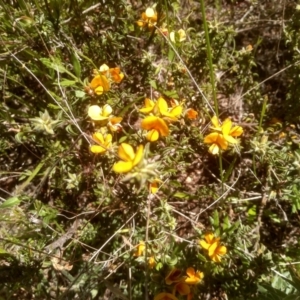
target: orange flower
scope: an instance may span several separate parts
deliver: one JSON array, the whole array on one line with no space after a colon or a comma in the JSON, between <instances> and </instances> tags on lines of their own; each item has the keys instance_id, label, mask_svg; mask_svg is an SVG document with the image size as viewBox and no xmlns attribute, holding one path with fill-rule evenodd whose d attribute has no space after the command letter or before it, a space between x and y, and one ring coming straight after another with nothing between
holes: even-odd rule
<instances>
[{"instance_id":1,"label":"orange flower","mask_svg":"<svg viewBox=\"0 0 300 300\"><path fill-rule=\"evenodd\" d=\"M190 285L195 285L199 283L202 279L204 276L204 274L202 272L198 271L196 272L194 268L190 267L191 268L187 268L186 273L189 276L185 279L185 283L189 284Z\"/></svg>"},{"instance_id":2,"label":"orange flower","mask_svg":"<svg viewBox=\"0 0 300 300\"><path fill-rule=\"evenodd\" d=\"M144 149L143 145L138 146L136 153L134 151L132 146L126 143L122 143L119 147L118 151L118 155L122 160L114 164L113 169L116 173L125 173L129 172L136 166L140 163L143 158L144 153Z\"/></svg>"},{"instance_id":3,"label":"orange flower","mask_svg":"<svg viewBox=\"0 0 300 300\"><path fill-rule=\"evenodd\" d=\"M93 140L99 144L97 145L92 145L90 148L91 152L93 153L100 154L104 154L107 150L107 149L111 147L112 137L111 133L104 136L103 135L103 134L99 132L97 132L93 134Z\"/></svg>"},{"instance_id":4,"label":"orange flower","mask_svg":"<svg viewBox=\"0 0 300 300\"><path fill-rule=\"evenodd\" d=\"M172 294L163 292L164 293L160 293L154 297L154 300L178 300L178 298L173 295Z\"/></svg>"},{"instance_id":5,"label":"orange flower","mask_svg":"<svg viewBox=\"0 0 300 300\"><path fill-rule=\"evenodd\" d=\"M100 95L104 93L102 92L109 91L110 87L109 81L108 81L107 77L101 74L98 74L94 76L94 77L86 89L87 89L89 93L94 93L98 95Z\"/></svg>"},{"instance_id":6,"label":"orange flower","mask_svg":"<svg viewBox=\"0 0 300 300\"><path fill-rule=\"evenodd\" d=\"M163 119L155 116L149 116L142 120L141 125L142 129L149 131L146 137L147 139L148 140L152 142L157 140L161 136L168 136L169 134L169 130L168 126Z\"/></svg>"},{"instance_id":7,"label":"orange flower","mask_svg":"<svg viewBox=\"0 0 300 300\"><path fill-rule=\"evenodd\" d=\"M149 29L153 28L157 21L157 14L153 8L149 7L148 7L145 12L142 13L141 18L138 22L137 20L137 25L141 27L148 27Z\"/></svg>"},{"instance_id":8,"label":"orange flower","mask_svg":"<svg viewBox=\"0 0 300 300\"><path fill-rule=\"evenodd\" d=\"M176 283L182 281L182 279L183 279L181 270L175 268L171 270L167 276L166 275L165 281L167 285L172 285L170 284Z\"/></svg>"},{"instance_id":9,"label":"orange flower","mask_svg":"<svg viewBox=\"0 0 300 300\"><path fill-rule=\"evenodd\" d=\"M192 120L197 118L198 114L198 112L191 108L189 108L185 111L185 115L188 119Z\"/></svg>"},{"instance_id":10,"label":"orange flower","mask_svg":"<svg viewBox=\"0 0 300 300\"><path fill-rule=\"evenodd\" d=\"M98 74L99 72L103 75L104 75L112 81L116 83L120 83L123 79L124 78L124 74L121 72L119 67L114 68L110 68L105 64L104 64L100 66L99 70L94 69L94 74Z\"/></svg>"},{"instance_id":11,"label":"orange flower","mask_svg":"<svg viewBox=\"0 0 300 300\"><path fill-rule=\"evenodd\" d=\"M220 238L218 237L213 237L215 236L211 233L207 233L206 235L205 233L205 240L200 240L200 244L204 249L208 250L208 254L211 259L215 262L219 262L221 261L221 257L220 256L224 255L227 253L227 249L225 246L221 246L220 243Z\"/></svg>"}]
</instances>

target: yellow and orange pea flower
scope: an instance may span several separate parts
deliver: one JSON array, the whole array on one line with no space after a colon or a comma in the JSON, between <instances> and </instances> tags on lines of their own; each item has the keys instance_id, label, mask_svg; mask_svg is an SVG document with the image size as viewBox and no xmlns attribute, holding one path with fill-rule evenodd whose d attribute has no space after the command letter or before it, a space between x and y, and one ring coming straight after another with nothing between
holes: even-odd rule
<instances>
[{"instance_id":1,"label":"yellow and orange pea flower","mask_svg":"<svg viewBox=\"0 0 300 300\"><path fill-rule=\"evenodd\" d=\"M113 171L117 173L127 173L129 172L142 161L144 154L144 149L143 145L139 145L136 152L134 152L134 150L132 146L126 143L122 143L119 147L118 150L118 156L120 157L121 161L116 162L113 166Z\"/></svg>"},{"instance_id":2,"label":"yellow and orange pea flower","mask_svg":"<svg viewBox=\"0 0 300 300\"><path fill-rule=\"evenodd\" d=\"M188 267L186 271L187 276L185 280L185 284L186 283L190 285L195 285L199 283L203 279L204 275L202 272L198 271L196 272L194 268L192 267Z\"/></svg>"},{"instance_id":3,"label":"yellow and orange pea flower","mask_svg":"<svg viewBox=\"0 0 300 300\"><path fill-rule=\"evenodd\" d=\"M141 19L136 22L139 27L147 27L150 29L151 29L156 25L157 19L157 14L153 8L149 7L148 7L145 12L142 13L141 18Z\"/></svg>"},{"instance_id":4,"label":"yellow and orange pea flower","mask_svg":"<svg viewBox=\"0 0 300 300\"><path fill-rule=\"evenodd\" d=\"M100 66L99 70L94 70L94 73L96 76L99 72L100 73L108 78L112 81L116 83L120 83L123 79L124 78L124 74L121 72L119 67L114 68L110 68L105 64L104 64Z\"/></svg>"},{"instance_id":5,"label":"yellow and orange pea flower","mask_svg":"<svg viewBox=\"0 0 300 300\"><path fill-rule=\"evenodd\" d=\"M90 146L90 149L92 153L99 154L103 154L111 147L112 141L112 135L110 134L103 135L102 133L98 132L97 132L92 135L93 140L98 144Z\"/></svg>"},{"instance_id":6,"label":"yellow and orange pea flower","mask_svg":"<svg viewBox=\"0 0 300 300\"><path fill-rule=\"evenodd\" d=\"M159 188L159 184L163 182L160 179L156 178L152 180L149 185L149 192L152 194L156 194Z\"/></svg>"},{"instance_id":7,"label":"yellow and orange pea flower","mask_svg":"<svg viewBox=\"0 0 300 300\"><path fill-rule=\"evenodd\" d=\"M154 297L154 300L177 300L179 299L172 294L170 293L162 292L164 293L160 293Z\"/></svg>"},{"instance_id":8,"label":"yellow and orange pea flower","mask_svg":"<svg viewBox=\"0 0 300 300\"><path fill-rule=\"evenodd\" d=\"M224 121L222 125L219 123L218 119L215 115L211 120L213 126L210 128L214 131L213 132L207 135L204 139L204 143L208 144L212 144L211 145L209 149L209 152L215 155L219 153L220 149L225 150L227 150L229 144L237 144L237 140L234 138L240 136L243 132L243 128L239 126L234 126L232 129L232 121L228 118Z\"/></svg>"},{"instance_id":9,"label":"yellow and orange pea flower","mask_svg":"<svg viewBox=\"0 0 300 300\"><path fill-rule=\"evenodd\" d=\"M185 111L185 115L188 119L193 120L197 118L198 114L199 113L195 110L191 108L189 108Z\"/></svg>"},{"instance_id":10,"label":"yellow and orange pea flower","mask_svg":"<svg viewBox=\"0 0 300 300\"><path fill-rule=\"evenodd\" d=\"M94 78L92 80L87 87L85 87L86 92L91 95L97 94L95 95L101 95L105 92L110 90L110 84L106 76L101 74L95 74Z\"/></svg>"},{"instance_id":11,"label":"yellow and orange pea flower","mask_svg":"<svg viewBox=\"0 0 300 300\"><path fill-rule=\"evenodd\" d=\"M178 104L173 105L170 109L165 99L161 97L159 97L156 103L152 100L148 98L145 99L144 103L144 107L139 110L141 112L145 114L150 114L163 118L167 121L171 122L173 121L177 121L183 110L183 109L182 105Z\"/></svg>"},{"instance_id":12,"label":"yellow and orange pea flower","mask_svg":"<svg viewBox=\"0 0 300 300\"><path fill-rule=\"evenodd\" d=\"M141 121L141 128L148 131L146 138L147 140L152 142L157 141L160 137L164 137L169 135L169 130L168 126L164 120L162 118L154 116L149 116L147 117Z\"/></svg>"},{"instance_id":13,"label":"yellow and orange pea flower","mask_svg":"<svg viewBox=\"0 0 300 300\"><path fill-rule=\"evenodd\" d=\"M219 237L215 237L212 233L208 233L206 234L205 235L205 240L200 240L199 243L204 249L208 250L208 256L215 262L220 262L221 260L221 256L225 255L227 252L227 248L224 246L220 245L220 239Z\"/></svg>"},{"instance_id":14,"label":"yellow and orange pea flower","mask_svg":"<svg viewBox=\"0 0 300 300\"><path fill-rule=\"evenodd\" d=\"M166 122L170 122L177 121L179 116L181 115L183 109L181 105L176 105L170 109L168 106L167 101L160 96L156 103L147 97L145 100L145 106L139 111L145 114L152 114L141 121L141 128L150 132L146 136L147 140L152 142L157 141L160 137L169 136L169 128Z\"/></svg>"}]
</instances>

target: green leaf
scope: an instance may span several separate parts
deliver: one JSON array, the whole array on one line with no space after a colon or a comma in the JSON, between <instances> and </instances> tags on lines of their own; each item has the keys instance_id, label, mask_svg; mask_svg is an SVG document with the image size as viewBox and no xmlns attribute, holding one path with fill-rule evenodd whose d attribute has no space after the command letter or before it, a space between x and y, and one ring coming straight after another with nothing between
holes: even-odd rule
<instances>
[{"instance_id":1,"label":"green leaf","mask_svg":"<svg viewBox=\"0 0 300 300\"><path fill-rule=\"evenodd\" d=\"M177 92L173 90L174 91L163 91L163 94L167 96L168 97L176 99L179 99L178 93Z\"/></svg>"},{"instance_id":2,"label":"green leaf","mask_svg":"<svg viewBox=\"0 0 300 300\"><path fill-rule=\"evenodd\" d=\"M174 60L175 54L175 53L171 47L170 46L168 53L168 58L169 62L172 62Z\"/></svg>"},{"instance_id":3,"label":"green leaf","mask_svg":"<svg viewBox=\"0 0 300 300\"><path fill-rule=\"evenodd\" d=\"M0 209L4 209L7 208L12 207L19 204L21 202L19 198L17 197L12 197L10 198L5 201L0 205Z\"/></svg>"},{"instance_id":4,"label":"green leaf","mask_svg":"<svg viewBox=\"0 0 300 300\"><path fill-rule=\"evenodd\" d=\"M152 87L156 90L158 89L157 84L155 80L152 80L149 82Z\"/></svg>"},{"instance_id":5,"label":"green leaf","mask_svg":"<svg viewBox=\"0 0 300 300\"><path fill-rule=\"evenodd\" d=\"M81 77L81 67L80 63L76 54L72 53L72 57L71 57L73 65L75 75L79 78Z\"/></svg>"},{"instance_id":6,"label":"green leaf","mask_svg":"<svg viewBox=\"0 0 300 300\"><path fill-rule=\"evenodd\" d=\"M64 79L60 81L59 84L59 85L64 87L69 86L70 86L74 85L78 82L74 80L70 80Z\"/></svg>"},{"instance_id":7,"label":"green leaf","mask_svg":"<svg viewBox=\"0 0 300 300\"><path fill-rule=\"evenodd\" d=\"M82 98L87 94L85 92L80 90L76 90L75 92L75 96L78 98Z\"/></svg>"}]
</instances>

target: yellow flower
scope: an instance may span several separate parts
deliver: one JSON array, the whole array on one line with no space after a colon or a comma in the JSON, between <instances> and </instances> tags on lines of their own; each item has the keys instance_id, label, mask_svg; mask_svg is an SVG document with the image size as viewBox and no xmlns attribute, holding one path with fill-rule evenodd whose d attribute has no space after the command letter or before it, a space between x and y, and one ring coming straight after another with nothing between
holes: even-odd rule
<instances>
[{"instance_id":1,"label":"yellow flower","mask_svg":"<svg viewBox=\"0 0 300 300\"><path fill-rule=\"evenodd\" d=\"M225 139L223 135L217 132L212 132L214 133L211 133L204 138L204 143L211 144L212 144L209 149L209 152L213 154L213 155L218 154L220 149L225 150L228 148L228 143Z\"/></svg>"},{"instance_id":2,"label":"yellow flower","mask_svg":"<svg viewBox=\"0 0 300 300\"><path fill-rule=\"evenodd\" d=\"M107 120L111 114L112 113L112 109L110 105L107 104L102 107L102 108L97 105L93 105L89 107L88 111L88 115L92 120L96 121L100 121Z\"/></svg>"},{"instance_id":3,"label":"yellow flower","mask_svg":"<svg viewBox=\"0 0 300 300\"><path fill-rule=\"evenodd\" d=\"M186 32L182 29L181 29L176 32L172 31L171 33L170 31L170 39L174 44L176 41L181 42L182 42L186 40Z\"/></svg>"},{"instance_id":4,"label":"yellow flower","mask_svg":"<svg viewBox=\"0 0 300 300\"><path fill-rule=\"evenodd\" d=\"M243 132L243 128L239 126L234 126L232 129L232 121L228 118L224 121L222 125L219 123L218 119L215 115L211 120L211 121L213 125L211 128L214 132L211 133L207 135L204 139L204 143L211 144L212 144L209 149L209 152L213 154L218 154L220 149L225 150L228 148L228 143L232 144L236 144L237 140L234 138L240 136Z\"/></svg>"},{"instance_id":5,"label":"yellow flower","mask_svg":"<svg viewBox=\"0 0 300 300\"><path fill-rule=\"evenodd\" d=\"M185 111L185 115L188 119L192 120L197 118L198 114L198 112L191 108L189 108Z\"/></svg>"},{"instance_id":6,"label":"yellow flower","mask_svg":"<svg viewBox=\"0 0 300 300\"><path fill-rule=\"evenodd\" d=\"M141 27L147 27L151 29L152 28L156 25L157 19L157 14L153 8L149 7L148 7L145 12L142 13L141 18L138 22L137 20L137 25Z\"/></svg>"},{"instance_id":7,"label":"yellow flower","mask_svg":"<svg viewBox=\"0 0 300 300\"><path fill-rule=\"evenodd\" d=\"M111 146L112 139L112 135L110 134L103 136L103 134L99 132L95 132L92 137L94 141L98 143L100 145L92 145L90 148L91 152L93 153L100 154L104 154ZM103 146L105 147L102 147Z\"/></svg>"},{"instance_id":8,"label":"yellow flower","mask_svg":"<svg viewBox=\"0 0 300 300\"><path fill-rule=\"evenodd\" d=\"M234 126L232 129L232 122L229 118L225 119L222 125L220 125L220 124L217 117L215 115L211 120L211 121L214 126L215 127L211 127L212 130L223 134L225 140L232 144L236 144L238 142L233 138L240 136L243 132L243 128L240 126Z\"/></svg>"},{"instance_id":9,"label":"yellow flower","mask_svg":"<svg viewBox=\"0 0 300 300\"><path fill-rule=\"evenodd\" d=\"M108 81L107 77L101 74L96 74L86 89L89 93L94 93L98 95L104 94L102 92L109 91L110 87L109 81Z\"/></svg>"},{"instance_id":10,"label":"yellow flower","mask_svg":"<svg viewBox=\"0 0 300 300\"><path fill-rule=\"evenodd\" d=\"M151 194L156 194L158 190L159 186L159 185L162 181L159 179L155 178L155 179L151 181L149 186L149 190Z\"/></svg>"},{"instance_id":11,"label":"yellow flower","mask_svg":"<svg viewBox=\"0 0 300 300\"><path fill-rule=\"evenodd\" d=\"M144 241L140 241L136 248L136 252L134 253L134 257L135 256L139 257L143 255L146 247L145 248L145 243Z\"/></svg>"},{"instance_id":12,"label":"yellow flower","mask_svg":"<svg viewBox=\"0 0 300 300\"><path fill-rule=\"evenodd\" d=\"M169 134L169 130L168 126L165 121L161 118L154 116L149 116L142 120L141 125L142 129L149 131L146 136L147 140L151 141L152 142L156 141L161 136L168 136Z\"/></svg>"},{"instance_id":13,"label":"yellow flower","mask_svg":"<svg viewBox=\"0 0 300 300\"><path fill-rule=\"evenodd\" d=\"M194 268L190 267L191 268L187 268L186 273L188 277L185 279L185 283L189 284L190 285L195 285L197 284L203 279L204 275L202 272L198 271L196 272Z\"/></svg>"},{"instance_id":14,"label":"yellow flower","mask_svg":"<svg viewBox=\"0 0 300 300\"><path fill-rule=\"evenodd\" d=\"M164 293L160 293L154 297L154 300L177 300L179 299L170 293L168 293L162 292Z\"/></svg>"},{"instance_id":15,"label":"yellow flower","mask_svg":"<svg viewBox=\"0 0 300 300\"><path fill-rule=\"evenodd\" d=\"M126 143L123 143L119 146L118 151L118 156L123 160L114 164L113 169L116 173L125 173L129 172L136 166L140 163L143 157L144 152L144 148L143 145L139 145L135 154L132 146Z\"/></svg>"},{"instance_id":16,"label":"yellow flower","mask_svg":"<svg viewBox=\"0 0 300 300\"><path fill-rule=\"evenodd\" d=\"M151 269L154 268L155 264L156 266L156 262L154 256L150 256L148 260L149 269L150 267Z\"/></svg>"},{"instance_id":17,"label":"yellow flower","mask_svg":"<svg viewBox=\"0 0 300 300\"><path fill-rule=\"evenodd\" d=\"M155 105L154 101L148 98L146 98L144 102L145 104L145 106L139 110L141 113L148 114L152 112L155 106Z\"/></svg>"},{"instance_id":18,"label":"yellow flower","mask_svg":"<svg viewBox=\"0 0 300 300\"><path fill-rule=\"evenodd\" d=\"M174 286L174 290L176 291L181 295L186 295L190 294L190 288L188 284L183 281L185 280L183 280L179 282Z\"/></svg>"},{"instance_id":19,"label":"yellow flower","mask_svg":"<svg viewBox=\"0 0 300 300\"><path fill-rule=\"evenodd\" d=\"M159 97L156 104L156 109L155 107L154 111L155 115L157 113L155 111L158 110L158 111L162 117L164 117L169 121L177 121L179 116L181 115L183 108L180 104L176 105L171 108L169 108L167 103L164 98L160 97Z\"/></svg>"},{"instance_id":20,"label":"yellow flower","mask_svg":"<svg viewBox=\"0 0 300 300\"><path fill-rule=\"evenodd\" d=\"M224 255L227 253L227 249L225 246L221 246L220 243L220 238L214 237L215 236L211 233L207 233L205 236L205 240L202 240L199 242L202 247L207 250L208 250L208 254L211 259L215 262L219 262L221 261L221 257L220 256Z\"/></svg>"},{"instance_id":21,"label":"yellow flower","mask_svg":"<svg viewBox=\"0 0 300 300\"><path fill-rule=\"evenodd\" d=\"M165 283L168 285L182 281L182 279L183 279L181 270L180 270L176 268L172 269L166 277L165 279Z\"/></svg>"}]
</instances>

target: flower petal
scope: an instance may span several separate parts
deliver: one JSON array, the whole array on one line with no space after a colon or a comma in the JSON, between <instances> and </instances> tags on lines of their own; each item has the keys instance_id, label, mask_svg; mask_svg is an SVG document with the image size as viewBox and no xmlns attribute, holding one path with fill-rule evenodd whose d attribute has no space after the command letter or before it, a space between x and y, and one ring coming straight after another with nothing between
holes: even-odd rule
<instances>
[{"instance_id":1,"label":"flower petal","mask_svg":"<svg viewBox=\"0 0 300 300\"><path fill-rule=\"evenodd\" d=\"M234 127L230 130L229 136L230 135L234 137L237 137L241 135L243 132L243 128L240 126L236 126Z\"/></svg>"},{"instance_id":2,"label":"flower petal","mask_svg":"<svg viewBox=\"0 0 300 300\"><path fill-rule=\"evenodd\" d=\"M155 126L155 125L157 121L158 117L154 116L149 116L147 117L141 121L141 128L146 130L150 130L156 127Z\"/></svg>"},{"instance_id":3,"label":"flower petal","mask_svg":"<svg viewBox=\"0 0 300 300\"><path fill-rule=\"evenodd\" d=\"M207 250L208 248L209 250L210 244L203 240L200 240L199 243L203 248Z\"/></svg>"},{"instance_id":4,"label":"flower petal","mask_svg":"<svg viewBox=\"0 0 300 300\"><path fill-rule=\"evenodd\" d=\"M104 154L106 151L107 150L99 145L92 145L91 147L90 145L90 150L92 153L99 154Z\"/></svg>"},{"instance_id":5,"label":"flower petal","mask_svg":"<svg viewBox=\"0 0 300 300\"><path fill-rule=\"evenodd\" d=\"M229 135L225 136L224 135L224 139L228 142L232 144L237 144L238 142L235 138Z\"/></svg>"},{"instance_id":6,"label":"flower petal","mask_svg":"<svg viewBox=\"0 0 300 300\"><path fill-rule=\"evenodd\" d=\"M117 173L125 173L129 172L133 168L132 163L133 162L128 162L120 161L116 163L113 166L113 171Z\"/></svg>"},{"instance_id":7,"label":"flower petal","mask_svg":"<svg viewBox=\"0 0 300 300\"><path fill-rule=\"evenodd\" d=\"M218 137L216 142L222 150L226 150L228 148L227 135L226 137L221 134L218 134Z\"/></svg>"},{"instance_id":8,"label":"flower petal","mask_svg":"<svg viewBox=\"0 0 300 300\"><path fill-rule=\"evenodd\" d=\"M205 241L206 239L207 243L211 243L209 244L213 243L213 242L215 238L213 233L206 233L205 236Z\"/></svg>"},{"instance_id":9,"label":"flower petal","mask_svg":"<svg viewBox=\"0 0 300 300\"><path fill-rule=\"evenodd\" d=\"M88 116L93 120L101 120L102 116L102 108L97 105L91 105L88 110Z\"/></svg>"},{"instance_id":10,"label":"flower petal","mask_svg":"<svg viewBox=\"0 0 300 300\"><path fill-rule=\"evenodd\" d=\"M146 137L146 138L148 141L153 142L157 141L159 138L159 132L155 129L150 130L147 134Z\"/></svg>"},{"instance_id":11,"label":"flower petal","mask_svg":"<svg viewBox=\"0 0 300 300\"><path fill-rule=\"evenodd\" d=\"M227 248L224 246L220 246L218 247L216 252L220 255L225 255L227 252Z\"/></svg>"},{"instance_id":12,"label":"flower petal","mask_svg":"<svg viewBox=\"0 0 300 300\"><path fill-rule=\"evenodd\" d=\"M208 250L208 254L211 258L215 253L215 249L216 250L219 244L219 242L217 241L212 244L210 246Z\"/></svg>"},{"instance_id":13,"label":"flower petal","mask_svg":"<svg viewBox=\"0 0 300 300\"><path fill-rule=\"evenodd\" d=\"M160 118L157 119L157 124L156 128L159 132L161 136L168 136L169 134L169 130L168 126L164 120Z\"/></svg>"},{"instance_id":14,"label":"flower petal","mask_svg":"<svg viewBox=\"0 0 300 300\"><path fill-rule=\"evenodd\" d=\"M173 295L174 294L168 293L162 292L164 293L160 293L154 297L154 300L178 300L178 298Z\"/></svg>"},{"instance_id":15,"label":"flower petal","mask_svg":"<svg viewBox=\"0 0 300 300\"><path fill-rule=\"evenodd\" d=\"M175 285L175 290L181 295L188 295L190 292L190 288L188 284L183 281L179 282Z\"/></svg>"},{"instance_id":16,"label":"flower petal","mask_svg":"<svg viewBox=\"0 0 300 300\"><path fill-rule=\"evenodd\" d=\"M164 113L168 113L168 105L165 99L161 97L159 97L157 101L157 106L160 114L164 115Z\"/></svg>"},{"instance_id":17,"label":"flower petal","mask_svg":"<svg viewBox=\"0 0 300 300\"><path fill-rule=\"evenodd\" d=\"M213 125L212 129L217 130L221 130L221 127L218 119L217 116L213 116L211 119L211 122Z\"/></svg>"},{"instance_id":18,"label":"flower petal","mask_svg":"<svg viewBox=\"0 0 300 300\"><path fill-rule=\"evenodd\" d=\"M213 132L209 134L205 137L203 142L207 144L216 143L216 142L218 138L219 133L217 132Z\"/></svg>"},{"instance_id":19,"label":"flower petal","mask_svg":"<svg viewBox=\"0 0 300 300\"><path fill-rule=\"evenodd\" d=\"M103 106L103 110L102 114L104 117L108 117L112 112L112 107L108 104L106 104Z\"/></svg>"},{"instance_id":20,"label":"flower petal","mask_svg":"<svg viewBox=\"0 0 300 300\"><path fill-rule=\"evenodd\" d=\"M136 152L134 159L132 163L133 165L133 167L139 164L143 157L144 153L144 149L143 145L139 145Z\"/></svg>"},{"instance_id":21,"label":"flower petal","mask_svg":"<svg viewBox=\"0 0 300 300\"><path fill-rule=\"evenodd\" d=\"M132 146L126 143L122 143L119 147L118 150L118 154L121 159L127 162L132 161L135 159L135 154Z\"/></svg>"},{"instance_id":22,"label":"flower petal","mask_svg":"<svg viewBox=\"0 0 300 300\"><path fill-rule=\"evenodd\" d=\"M104 144L104 138L102 133L98 132L97 132L93 134L92 137L94 141L100 144Z\"/></svg>"},{"instance_id":23,"label":"flower petal","mask_svg":"<svg viewBox=\"0 0 300 300\"><path fill-rule=\"evenodd\" d=\"M218 145L214 143L214 144L211 145L209 149L209 152L214 155L220 154L219 153L219 146Z\"/></svg>"},{"instance_id":24,"label":"flower petal","mask_svg":"<svg viewBox=\"0 0 300 300\"><path fill-rule=\"evenodd\" d=\"M225 136L229 135L231 127L232 127L232 121L228 118L226 119L225 119L221 127L222 127L222 132L224 136Z\"/></svg>"}]
</instances>

